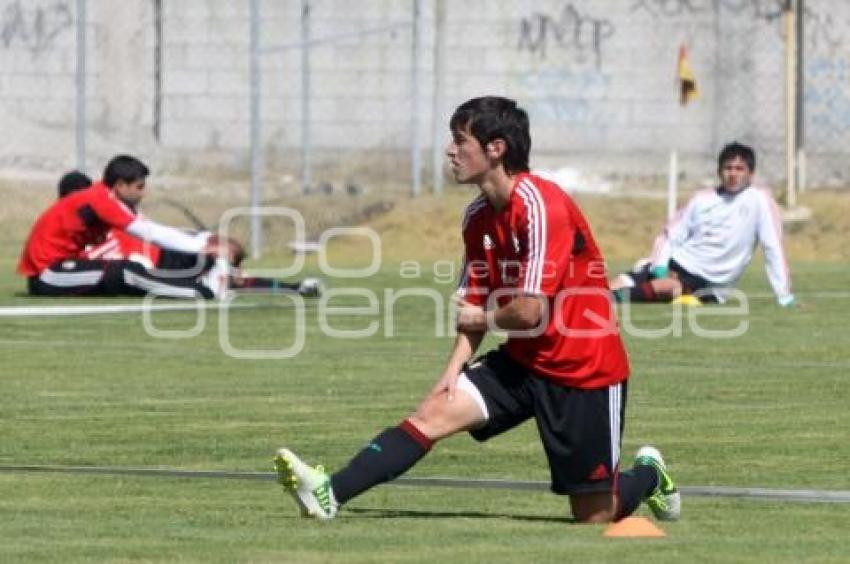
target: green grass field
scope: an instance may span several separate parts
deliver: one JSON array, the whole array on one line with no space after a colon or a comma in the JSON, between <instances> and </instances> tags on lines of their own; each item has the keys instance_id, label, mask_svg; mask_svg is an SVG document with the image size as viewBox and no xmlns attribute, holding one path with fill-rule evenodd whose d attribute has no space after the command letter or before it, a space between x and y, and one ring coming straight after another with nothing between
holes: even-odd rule
<instances>
[{"instance_id":1,"label":"green grass field","mask_svg":"<svg viewBox=\"0 0 850 564\"><path fill-rule=\"evenodd\" d=\"M394 306L394 336L385 337L384 302L379 303L380 314L332 318L335 329L361 329L376 322L376 336L344 340L322 335L315 305L307 308L304 351L289 360L232 359L220 350L217 313L209 312L202 334L180 340L148 336L139 314L42 318L4 318L0 328L2 372L0 464L55 464L269 471L275 448L285 444L309 460L335 469L381 428L399 421L433 381L450 346L450 337L436 337L434 305L423 298L403 298ZM665 525L666 539L630 540L602 538L603 527L571 525L565 500L552 494L385 486L356 499L331 524L303 520L275 483L200 479L0 473L0 561L124 561L449 562L678 561L847 562L850 505L685 497L683 520ZM742 337L720 340L697 337L685 324L681 337L627 339L633 366L624 448L626 464L645 441L661 446L680 484L850 490L848 354L846 328L850 264L798 263L793 270L800 308L788 311L775 306L760 268L753 266L742 285L753 297L748 315L704 318L700 326L726 330L746 320L750 326ZM528 425L481 446L463 435L439 445L410 475L545 480L548 472L533 426ZM293 311L282 298L250 297L264 307L230 312L229 341L238 349L281 349L294 341ZM382 295L385 288L428 287L447 297L452 288L427 279L401 279L398 267L386 264L377 276L353 283ZM79 304L80 300L36 300L20 296L21 282L11 275L13 252L0 261L0 305ZM633 308L630 323L641 329L659 329L671 324L670 305ZM194 312L153 313L152 320L159 329L189 329L195 324ZM330 287L343 287L345 281L329 280Z\"/></svg>"},{"instance_id":2,"label":"green grass field","mask_svg":"<svg viewBox=\"0 0 850 564\"><path fill-rule=\"evenodd\" d=\"M402 298L393 309L393 336L385 337L387 303L381 297L377 315L332 318L332 328L363 329L376 322L376 335L352 341L324 336L314 303L305 313L304 350L288 360L245 360L225 355L219 341L218 314L209 312L201 335L182 339L152 338L139 314L41 318L1 318L0 361L3 386L0 396L0 465L90 465L269 472L275 448L286 444L311 462L337 468L379 430L403 418L435 379L450 346L450 337L436 337L434 304L424 299ZM850 554L848 505L685 497L683 521L663 525L669 536L660 540L613 540L602 538L603 527L571 525L565 500L551 494L384 486L352 502L332 524L300 520L290 499L272 482L226 480L0 473L0 561L91 561L459 562L672 561L845 562ZM707 340L671 317L671 306L637 306L621 319L635 329L664 331L664 338L627 337L633 368L623 449L625 464L640 445L650 441L662 448L680 484L848 490L850 461L847 375L850 363L845 332L850 283L845 193L806 194L817 220L790 230L787 240L800 307L789 312L774 305L760 266L753 264L741 286L753 297L747 316L699 318L700 327L728 330L747 320L747 332L737 339ZM329 280L329 287L358 286L383 296L384 289L427 288L446 298L453 287L432 280L401 278L399 262L412 256L427 261L457 257L459 215L469 191L448 191L444 200L429 198L396 202L396 209L370 223L382 236L385 261L380 274L363 281ZM546 480L545 460L532 425L481 445L462 435L446 441L412 471L412 476ZM52 186L0 186L0 306L125 303L131 299L37 300L23 296L23 282L12 274L22 240L35 213L52 199ZM585 198L582 203L604 249L612 257L636 257L650 242L664 212L658 202ZM294 314L284 298L243 298L262 307L231 311L228 327L229 344L241 350L283 349L294 342ZM190 330L197 320L193 312L155 313L150 320L160 330ZM222 201L191 200L192 193L176 193L207 219L218 216L237 196L221 193ZM325 220L327 201L296 201L312 225ZM333 260L356 260L363 247L342 239L331 252ZM159 215L170 210L152 205L153 217L170 223L181 218ZM681 337L669 333L682 325Z\"/></svg>"}]
</instances>

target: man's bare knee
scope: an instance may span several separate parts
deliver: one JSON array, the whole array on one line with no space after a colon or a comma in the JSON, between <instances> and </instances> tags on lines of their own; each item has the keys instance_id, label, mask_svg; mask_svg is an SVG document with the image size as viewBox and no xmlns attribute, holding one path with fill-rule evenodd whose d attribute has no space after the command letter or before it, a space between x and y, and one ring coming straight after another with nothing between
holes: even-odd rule
<instances>
[{"instance_id":1,"label":"man's bare knee","mask_svg":"<svg viewBox=\"0 0 850 564\"><path fill-rule=\"evenodd\" d=\"M428 396L417 408L415 412L409 418L412 423L417 426L422 433L434 440L443 438L449 434L450 424L450 415L447 409L447 400L445 394Z\"/></svg>"},{"instance_id":2,"label":"man's bare knee","mask_svg":"<svg viewBox=\"0 0 850 564\"><path fill-rule=\"evenodd\" d=\"M438 440L467 429L481 418L479 408L469 396L460 391L456 391L451 401L445 392L427 397L418 407L409 419L420 431L432 440Z\"/></svg>"},{"instance_id":3,"label":"man's bare knee","mask_svg":"<svg viewBox=\"0 0 850 564\"><path fill-rule=\"evenodd\" d=\"M573 517L577 523L584 524L591 524L610 523L613 519L613 515L611 511L606 510L602 510L591 513L574 513Z\"/></svg>"},{"instance_id":4,"label":"man's bare knee","mask_svg":"<svg viewBox=\"0 0 850 564\"><path fill-rule=\"evenodd\" d=\"M589 524L600 523L607 523L613 521L615 510L615 501L613 495L609 492L602 493L575 495L569 497L573 516L578 523L585 523Z\"/></svg>"},{"instance_id":5,"label":"man's bare knee","mask_svg":"<svg viewBox=\"0 0 850 564\"><path fill-rule=\"evenodd\" d=\"M674 278L660 278L652 281L653 290L654 290L657 296L667 299L674 299L680 296L682 292L682 286L680 281Z\"/></svg>"}]
</instances>

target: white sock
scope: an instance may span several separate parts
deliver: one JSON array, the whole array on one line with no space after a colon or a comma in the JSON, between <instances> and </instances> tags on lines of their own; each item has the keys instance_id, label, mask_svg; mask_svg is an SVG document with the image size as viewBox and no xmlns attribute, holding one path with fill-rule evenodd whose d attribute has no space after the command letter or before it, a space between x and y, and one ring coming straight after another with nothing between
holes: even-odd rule
<instances>
[{"instance_id":1,"label":"white sock","mask_svg":"<svg viewBox=\"0 0 850 564\"><path fill-rule=\"evenodd\" d=\"M229 285L229 281L230 265L226 259L219 257L211 269L206 273L202 279L202 283L211 290L215 298L220 299L224 299L228 293Z\"/></svg>"}]
</instances>

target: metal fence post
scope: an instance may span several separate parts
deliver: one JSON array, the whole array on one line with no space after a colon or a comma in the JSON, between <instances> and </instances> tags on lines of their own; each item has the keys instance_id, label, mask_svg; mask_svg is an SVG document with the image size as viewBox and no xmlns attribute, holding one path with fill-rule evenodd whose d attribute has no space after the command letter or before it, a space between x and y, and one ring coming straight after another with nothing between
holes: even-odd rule
<instances>
[{"instance_id":1,"label":"metal fence post","mask_svg":"<svg viewBox=\"0 0 850 564\"><path fill-rule=\"evenodd\" d=\"M412 0L412 34L411 65L411 180L411 192L413 196L418 196L421 191L421 142L419 128L420 98L419 57L421 38L421 23L420 0Z\"/></svg>"},{"instance_id":2,"label":"metal fence post","mask_svg":"<svg viewBox=\"0 0 850 564\"><path fill-rule=\"evenodd\" d=\"M306 194L310 189L312 182L311 118L310 104L311 88L310 49L310 0L301 0L301 143L302 165L302 191Z\"/></svg>"},{"instance_id":3,"label":"metal fence post","mask_svg":"<svg viewBox=\"0 0 850 564\"><path fill-rule=\"evenodd\" d=\"M446 9L444 0L435 0L434 49L432 127L432 161L433 191L435 195L443 194L444 178L443 170L444 152L442 140L445 126L442 115L444 103L444 80L445 52L444 29L446 18Z\"/></svg>"},{"instance_id":4,"label":"metal fence post","mask_svg":"<svg viewBox=\"0 0 850 564\"><path fill-rule=\"evenodd\" d=\"M261 26L261 15L260 0L251 0L250 10L250 138L251 194L250 200L251 214L250 230L251 234L251 248L252 258L259 258L261 254L262 238L262 226L259 212L263 170L261 143L261 92L260 38Z\"/></svg>"},{"instance_id":5,"label":"metal fence post","mask_svg":"<svg viewBox=\"0 0 850 564\"><path fill-rule=\"evenodd\" d=\"M153 6L154 14L154 77L153 123L152 130L156 142L161 142L162 101L163 85L162 75L163 55L163 27L162 0L154 0Z\"/></svg>"},{"instance_id":6,"label":"metal fence post","mask_svg":"<svg viewBox=\"0 0 850 564\"><path fill-rule=\"evenodd\" d=\"M796 80L796 135L795 142L797 165L796 176L797 188L800 193L806 191L805 150L805 103L804 99L805 91L804 53L805 49L804 22L805 15L804 0L796 0L796 39L797 57Z\"/></svg>"},{"instance_id":7,"label":"metal fence post","mask_svg":"<svg viewBox=\"0 0 850 564\"><path fill-rule=\"evenodd\" d=\"M87 89L86 74L86 49L87 45L86 30L87 15L86 14L87 0L77 0L76 51L76 71L75 75L76 85L75 132L76 166L82 173L86 170L86 129L87 125L86 106L86 93Z\"/></svg>"},{"instance_id":8,"label":"metal fence post","mask_svg":"<svg viewBox=\"0 0 850 564\"><path fill-rule=\"evenodd\" d=\"M785 72L786 86L785 90L786 110L786 205L790 209L796 207L797 194L796 183L796 135L797 101L796 97L797 93L796 84L797 74L796 69L797 57L795 11L794 0L787 0L784 13L785 33Z\"/></svg>"}]
</instances>

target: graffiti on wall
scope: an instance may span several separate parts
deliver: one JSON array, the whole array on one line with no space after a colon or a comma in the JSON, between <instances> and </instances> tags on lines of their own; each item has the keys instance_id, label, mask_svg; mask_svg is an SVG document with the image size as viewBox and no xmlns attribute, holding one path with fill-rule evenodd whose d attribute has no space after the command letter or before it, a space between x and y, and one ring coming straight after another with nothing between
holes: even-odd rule
<instances>
[{"instance_id":1,"label":"graffiti on wall","mask_svg":"<svg viewBox=\"0 0 850 564\"><path fill-rule=\"evenodd\" d=\"M551 68L546 70L525 72L520 77L520 84L528 94L528 109L536 121L545 122L560 122L578 124L593 124L598 127L603 127L609 118L600 106L593 102L604 99L611 79L601 73L591 69L574 71L568 68Z\"/></svg>"},{"instance_id":2,"label":"graffiti on wall","mask_svg":"<svg viewBox=\"0 0 850 564\"><path fill-rule=\"evenodd\" d=\"M582 64L589 63L598 69L602 66L605 42L613 36L616 30L611 20L591 16L581 12L573 3L566 3L557 15L537 12L521 19L519 27L519 39L517 45L518 51L527 51L542 59L546 59L552 50L557 50L559 56L566 55L571 61Z\"/></svg>"},{"instance_id":3,"label":"graffiti on wall","mask_svg":"<svg viewBox=\"0 0 850 564\"><path fill-rule=\"evenodd\" d=\"M831 56L814 58L807 66L807 78L804 97L805 111L811 134L825 133L829 135L844 135L850 133L850 77L850 59L843 57L835 58Z\"/></svg>"},{"instance_id":4,"label":"graffiti on wall","mask_svg":"<svg viewBox=\"0 0 850 564\"><path fill-rule=\"evenodd\" d=\"M596 101L605 98L610 81L603 71L606 44L617 30L611 20L593 16L582 10L574 3L564 3L560 10L550 13L536 12L520 19L517 51L532 55L534 63L519 75L519 84L527 94L527 109L536 121L581 124L593 123L597 128L604 128L607 116Z\"/></svg>"},{"instance_id":5,"label":"graffiti on wall","mask_svg":"<svg viewBox=\"0 0 850 564\"><path fill-rule=\"evenodd\" d=\"M7 4L0 14L0 43L6 50L18 45L23 46L34 58L51 49L59 35L72 26L74 19L73 14L67 4L59 2L42 6L32 6L30 2L23 2L16 0Z\"/></svg>"},{"instance_id":6,"label":"graffiti on wall","mask_svg":"<svg viewBox=\"0 0 850 564\"><path fill-rule=\"evenodd\" d=\"M839 51L844 45L844 33L850 22L842 21L829 12L818 13L806 6L804 16L804 24L806 43L806 47L816 52L825 51L832 53Z\"/></svg>"},{"instance_id":7,"label":"graffiti on wall","mask_svg":"<svg viewBox=\"0 0 850 564\"><path fill-rule=\"evenodd\" d=\"M645 12L656 17L683 17L704 14L739 16L770 22L779 19L783 13L785 0L635 0L630 8L630 12Z\"/></svg>"},{"instance_id":8,"label":"graffiti on wall","mask_svg":"<svg viewBox=\"0 0 850 564\"><path fill-rule=\"evenodd\" d=\"M629 12L647 14L656 18L690 18L704 14L720 18L724 17L741 18L759 23L779 23L784 13L786 4L785 0L634 0ZM818 12L809 5L804 5L804 20L805 36L808 46L816 48L825 47L832 49L840 48L843 42L841 33L842 21L830 11ZM776 30L782 32L781 27Z\"/></svg>"}]
</instances>

